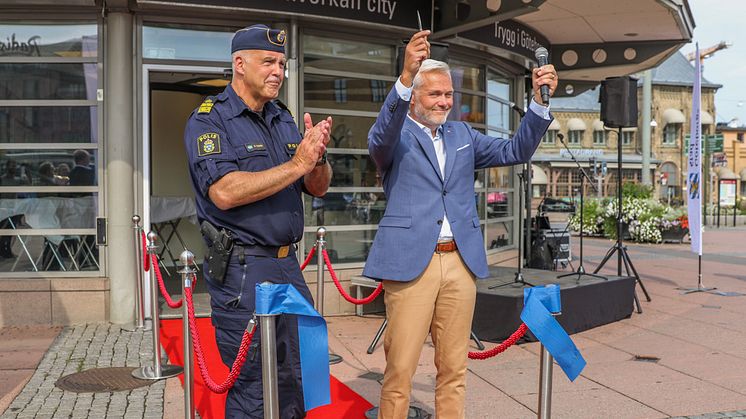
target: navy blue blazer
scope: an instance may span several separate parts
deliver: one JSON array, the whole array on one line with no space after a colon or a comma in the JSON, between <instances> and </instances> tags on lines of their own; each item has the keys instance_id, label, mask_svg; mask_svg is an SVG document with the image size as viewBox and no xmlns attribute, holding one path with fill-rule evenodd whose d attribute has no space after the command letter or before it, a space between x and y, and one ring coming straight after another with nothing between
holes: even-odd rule
<instances>
[{"instance_id":1,"label":"navy blue blazer","mask_svg":"<svg viewBox=\"0 0 746 419\"><path fill-rule=\"evenodd\" d=\"M431 259L436 246L444 215L447 214L459 252L471 272L478 278L488 277L485 247L474 198L474 170L489 167L513 165L528 162L552 120L546 120L531 111L527 112L512 140L490 137L480 133L464 122L449 121L444 124L442 133L446 154L445 175L442 179L432 140L420 127L407 117L410 102L401 99L394 86L388 95L377 118L368 135L368 149L382 177L387 205L363 271L364 275L372 278L410 282L422 273Z\"/></svg>"}]
</instances>

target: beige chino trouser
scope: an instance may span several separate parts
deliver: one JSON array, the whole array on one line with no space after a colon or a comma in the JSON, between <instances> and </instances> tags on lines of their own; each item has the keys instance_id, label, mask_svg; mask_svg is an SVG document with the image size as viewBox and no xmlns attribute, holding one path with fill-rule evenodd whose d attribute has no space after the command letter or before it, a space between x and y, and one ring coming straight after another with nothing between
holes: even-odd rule
<instances>
[{"instance_id":1,"label":"beige chino trouser","mask_svg":"<svg viewBox=\"0 0 746 419\"><path fill-rule=\"evenodd\" d=\"M422 347L429 331L435 348L434 362L437 370L435 394L436 419L464 419L465 384L469 340L476 296L475 278L466 266L457 251L443 253L435 253L425 271L412 282L384 281L386 312L388 323L384 339L384 348L387 361L379 407L379 419L406 419L408 411L412 382L419 360Z\"/></svg>"}]
</instances>

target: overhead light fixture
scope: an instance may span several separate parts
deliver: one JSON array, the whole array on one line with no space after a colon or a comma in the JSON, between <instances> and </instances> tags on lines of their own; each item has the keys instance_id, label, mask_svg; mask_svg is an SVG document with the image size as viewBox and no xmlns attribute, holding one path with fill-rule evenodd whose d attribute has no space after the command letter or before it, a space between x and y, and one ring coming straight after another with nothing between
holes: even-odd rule
<instances>
[{"instance_id":1,"label":"overhead light fixture","mask_svg":"<svg viewBox=\"0 0 746 419\"><path fill-rule=\"evenodd\" d=\"M195 84L203 86L218 87L224 87L228 85L229 84L229 80L220 78L215 78L217 79L207 79L196 82Z\"/></svg>"},{"instance_id":2,"label":"overhead light fixture","mask_svg":"<svg viewBox=\"0 0 746 419\"><path fill-rule=\"evenodd\" d=\"M470 0L459 0L457 4L456 12L456 16L457 20L462 21L468 19L470 14L471 8Z\"/></svg>"}]
</instances>

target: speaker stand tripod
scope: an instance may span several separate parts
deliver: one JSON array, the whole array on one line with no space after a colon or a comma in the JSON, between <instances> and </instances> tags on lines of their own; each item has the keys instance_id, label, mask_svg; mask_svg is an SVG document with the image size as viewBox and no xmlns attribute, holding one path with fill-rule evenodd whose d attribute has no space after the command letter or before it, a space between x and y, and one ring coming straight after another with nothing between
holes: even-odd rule
<instances>
[{"instance_id":1,"label":"speaker stand tripod","mask_svg":"<svg viewBox=\"0 0 746 419\"><path fill-rule=\"evenodd\" d=\"M515 274L514 281L495 285L488 287L488 289L493 289L509 285L520 284L523 286L533 287L534 285L526 281L525 280L522 273L523 259L523 249L522 236L524 235L523 226L523 211L519 211L520 213L518 217L516 217L518 221L518 262L517 271ZM524 179L526 172L525 164L522 172L517 174L520 180L519 195L519 209L523 204L523 191Z\"/></svg>"},{"instance_id":2,"label":"speaker stand tripod","mask_svg":"<svg viewBox=\"0 0 746 419\"><path fill-rule=\"evenodd\" d=\"M636 283L639 284L648 302L652 301L651 298L644 285L628 254L626 246L623 245L622 236L622 221L623 213L622 206L623 202L622 195L622 128L620 125L617 132L617 155L618 159L617 168L617 241L607 252L604 258L593 273L598 273L616 252L618 257L617 262L617 276L622 276L622 265L624 265L627 276L634 276ZM638 313L642 313L642 308L636 290L634 296L634 301Z\"/></svg>"},{"instance_id":3,"label":"speaker stand tripod","mask_svg":"<svg viewBox=\"0 0 746 419\"><path fill-rule=\"evenodd\" d=\"M578 168L581 180L580 193L580 222L579 243L580 249L579 260L579 264L578 268L575 272L564 274L557 276L557 279L567 277L576 276L576 283L579 283L582 276L588 276L604 280L608 280L607 277L593 273L588 273L585 271L583 263L584 259L583 255L584 221L584 198L585 180L588 179L589 183L596 192L597 190L593 182L590 178L587 173L577 160L572 152L564 141L562 137L559 138L561 142Z\"/></svg>"}]
</instances>

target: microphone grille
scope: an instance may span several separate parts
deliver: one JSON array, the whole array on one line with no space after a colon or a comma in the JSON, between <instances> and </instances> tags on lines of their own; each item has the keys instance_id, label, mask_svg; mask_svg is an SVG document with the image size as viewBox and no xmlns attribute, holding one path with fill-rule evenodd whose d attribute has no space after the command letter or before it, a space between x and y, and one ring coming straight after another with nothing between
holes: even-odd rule
<instances>
[{"instance_id":1,"label":"microphone grille","mask_svg":"<svg viewBox=\"0 0 746 419\"><path fill-rule=\"evenodd\" d=\"M537 60L541 58L547 58L549 54L547 49L544 47L538 47L535 51L535 56L537 59Z\"/></svg>"}]
</instances>

